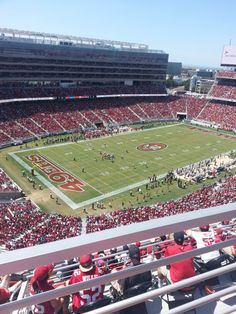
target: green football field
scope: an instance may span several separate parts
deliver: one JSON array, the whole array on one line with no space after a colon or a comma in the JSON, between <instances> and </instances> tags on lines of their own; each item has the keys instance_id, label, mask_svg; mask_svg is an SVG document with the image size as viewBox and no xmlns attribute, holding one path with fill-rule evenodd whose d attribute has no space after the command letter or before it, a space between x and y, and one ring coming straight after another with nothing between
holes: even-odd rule
<instances>
[{"instance_id":1,"label":"green football field","mask_svg":"<svg viewBox=\"0 0 236 314\"><path fill-rule=\"evenodd\" d=\"M220 136L213 132L191 127L184 125L174 125L135 132L122 134L90 140L44 147L33 150L25 150L17 153L17 156L26 164L33 168L49 182L75 203L80 203L114 191L118 191L123 188L132 188L132 185L143 181L154 174L158 176L174 169L229 151L236 148L236 138ZM105 158L105 155L114 155L114 161Z\"/></svg>"}]
</instances>

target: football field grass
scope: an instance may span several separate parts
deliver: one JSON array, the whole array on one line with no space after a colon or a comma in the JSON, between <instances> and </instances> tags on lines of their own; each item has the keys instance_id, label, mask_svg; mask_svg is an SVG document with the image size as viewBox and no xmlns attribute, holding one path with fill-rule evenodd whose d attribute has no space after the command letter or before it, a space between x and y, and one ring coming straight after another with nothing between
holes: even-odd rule
<instances>
[{"instance_id":1,"label":"football field grass","mask_svg":"<svg viewBox=\"0 0 236 314\"><path fill-rule=\"evenodd\" d=\"M175 125L156 128L95 139L44 147L18 152L15 154L25 163L34 169L48 181L75 203L80 203L123 188L131 188L133 184L142 182L154 174L157 176L164 174L170 170L185 166L198 161L236 149L236 138L219 135L217 133L183 125ZM110 155L114 155L114 161L103 158L105 154Z\"/></svg>"}]
</instances>

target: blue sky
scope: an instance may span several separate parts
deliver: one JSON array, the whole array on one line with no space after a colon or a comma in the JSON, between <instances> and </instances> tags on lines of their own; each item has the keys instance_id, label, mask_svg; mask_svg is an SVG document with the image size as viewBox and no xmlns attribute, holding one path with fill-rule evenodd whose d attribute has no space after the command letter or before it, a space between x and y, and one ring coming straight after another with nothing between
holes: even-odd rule
<instances>
[{"instance_id":1,"label":"blue sky","mask_svg":"<svg viewBox=\"0 0 236 314\"><path fill-rule=\"evenodd\" d=\"M110 0L29 0L0 0L0 27L5 27L26 30L55 33L69 35L143 43L148 44L151 49L161 49L169 54L169 61L181 62L185 65L193 65L211 67L216 67L220 65L221 54L224 45L230 42L236 46L236 0Z\"/></svg>"}]
</instances>

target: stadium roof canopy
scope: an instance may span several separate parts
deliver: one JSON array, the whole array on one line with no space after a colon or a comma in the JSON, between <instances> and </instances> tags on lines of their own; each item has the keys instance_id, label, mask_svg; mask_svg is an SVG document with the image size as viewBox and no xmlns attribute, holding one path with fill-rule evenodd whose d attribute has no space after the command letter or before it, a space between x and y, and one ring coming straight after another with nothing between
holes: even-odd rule
<instances>
[{"instance_id":1,"label":"stadium roof canopy","mask_svg":"<svg viewBox=\"0 0 236 314\"><path fill-rule=\"evenodd\" d=\"M0 40L5 40L25 42L35 43L40 44L55 45L59 45L79 47L85 47L107 49L114 49L125 50L138 51L149 52L164 53L160 50L153 50L149 49L148 45L139 43L134 43L118 41L99 39L83 37L72 36L68 35L64 35L36 32L18 30L6 28L0 28Z\"/></svg>"}]
</instances>

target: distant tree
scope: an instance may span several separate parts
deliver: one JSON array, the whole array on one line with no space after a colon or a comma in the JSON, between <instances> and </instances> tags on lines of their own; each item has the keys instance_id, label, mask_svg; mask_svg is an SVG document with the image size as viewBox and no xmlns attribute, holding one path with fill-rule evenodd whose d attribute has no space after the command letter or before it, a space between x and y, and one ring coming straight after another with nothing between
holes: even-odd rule
<instances>
[{"instance_id":1,"label":"distant tree","mask_svg":"<svg viewBox=\"0 0 236 314\"><path fill-rule=\"evenodd\" d=\"M190 86L190 79L187 80L183 82L185 83L183 84L186 91L188 91Z\"/></svg>"},{"instance_id":2,"label":"distant tree","mask_svg":"<svg viewBox=\"0 0 236 314\"><path fill-rule=\"evenodd\" d=\"M176 86L176 84L174 80L173 81L173 76L170 76L166 81L166 87L168 88L172 88Z\"/></svg>"}]
</instances>

